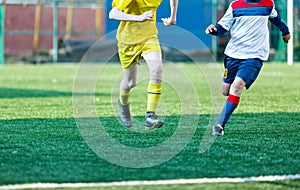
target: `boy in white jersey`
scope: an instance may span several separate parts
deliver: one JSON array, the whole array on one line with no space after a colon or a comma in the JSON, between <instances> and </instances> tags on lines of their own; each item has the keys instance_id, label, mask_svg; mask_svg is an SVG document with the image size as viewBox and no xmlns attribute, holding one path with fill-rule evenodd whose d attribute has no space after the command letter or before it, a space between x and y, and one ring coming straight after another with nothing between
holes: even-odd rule
<instances>
[{"instance_id":1,"label":"boy in white jersey","mask_svg":"<svg viewBox=\"0 0 300 190\"><path fill-rule=\"evenodd\" d=\"M112 7L108 18L121 21L117 31L118 51L123 71L123 79L120 85L119 101L118 101L120 109L120 116L122 124L126 127L131 127L132 123L129 100L131 89L136 85L137 69L137 65L141 57L143 57L148 66L150 74L150 79L148 85L148 97L146 117L145 126L150 129L159 128L163 125L163 121L159 120L155 112L158 106L162 90L162 60L160 44L157 36L158 32L156 26L156 10L163 0L113 0ZM176 24L176 17L178 2L178 0L170 0L171 13L170 17L162 19L163 23L167 26Z\"/></svg>"},{"instance_id":2,"label":"boy in white jersey","mask_svg":"<svg viewBox=\"0 0 300 190\"><path fill-rule=\"evenodd\" d=\"M277 26L282 33L282 39L287 44L291 36L290 35L289 30L285 23L281 19L276 10L273 0L236 0L231 3L225 14L216 25L209 25L206 29L206 34L221 35L230 30L231 38L227 45L224 53L225 55L224 64L225 70L223 78L223 82L222 91L223 95L228 96L221 113L214 127L211 135L220 136L224 135L224 129L225 125L235 109L238 105L244 88L248 89L256 79L262 66L263 62L267 60L269 55L269 38L268 21Z\"/></svg>"}]
</instances>

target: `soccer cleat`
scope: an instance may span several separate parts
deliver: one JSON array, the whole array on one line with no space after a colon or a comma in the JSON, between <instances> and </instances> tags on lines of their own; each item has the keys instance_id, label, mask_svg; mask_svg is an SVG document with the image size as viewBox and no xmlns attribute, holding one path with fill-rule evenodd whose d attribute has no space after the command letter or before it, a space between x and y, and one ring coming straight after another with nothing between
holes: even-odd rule
<instances>
[{"instance_id":1,"label":"soccer cleat","mask_svg":"<svg viewBox=\"0 0 300 190\"><path fill-rule=\"evenodd\" d=\"M130 106L129 104L125 105L122 105L119 99L118 102L120 109L120 118L122 123L125 127L130 128L132 125L132 120L130 110Z\"/></svg>"},{"instance_id":2,"label":"soccer cleat","mask_svg":"<svg viewBox=\"0 0 300 190\"><path fill-rule=\"evenodd\" d=\"M151 130L153 129L162 127L163 123L163 121L162 121L158 119L157 120L157 116L156 114L152 112L148 112L146 115L145 128Z\"/></svg>"},{"instance_id":3,"label":"soccer cleat","mask_svg":"<svg viewBox=\"0 0 300 190\"><path fill-rule=\"evenodd\" d=\"M221 124L217 124L217 125L213 127L212 135L215 136L223 136L224 134L224 129Z\"/></svg>"}]
</instances>

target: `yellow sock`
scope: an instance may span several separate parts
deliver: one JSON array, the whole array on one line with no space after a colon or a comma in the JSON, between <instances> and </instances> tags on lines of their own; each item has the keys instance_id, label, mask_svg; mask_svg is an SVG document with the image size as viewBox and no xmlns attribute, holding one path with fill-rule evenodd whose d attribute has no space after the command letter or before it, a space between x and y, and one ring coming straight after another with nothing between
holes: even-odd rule
<instances>
[{"instance_id":1,"label":"yellow sock","mask_svg":"<svg viewBox=\"0 0 300 190\"><path fill-rule=\"evenodd\" d=\"M162 84L154 84L149 82L148 87L148 99L147 108L147 112L155 112L158 106L162 90Z\"/></svg>"},{"instance_id":2,"label":"yellow sock","mask_svg":"<svg viewBox=\"0 0 300 190\"><path fill-rule=\"evenodd\" d=\"M131 91L126 91L122 89L120 89L119 98L120 102L122 105L126 105L129 104L130 92Z\"/></svg>"}]
</instances>

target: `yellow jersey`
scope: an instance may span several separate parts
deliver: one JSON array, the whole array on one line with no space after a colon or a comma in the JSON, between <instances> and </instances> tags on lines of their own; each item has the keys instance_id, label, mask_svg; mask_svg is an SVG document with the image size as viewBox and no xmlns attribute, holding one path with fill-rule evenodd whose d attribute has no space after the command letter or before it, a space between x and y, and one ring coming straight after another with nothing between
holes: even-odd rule
<instances>
[{"instance_id":1,"label":"yellow jersey","mask_svg":"<svg viewBox=\"0 0 300 190\"><path fill-rule=\"evenodd\" d=\"M150 38L155 37L157 36L158 32L156 26L156 13L157 9L161 3L163 1L161 0L113 0L112 5L112 7L116 7L120 10L125 12L124 13L136 15L140 15L147 11L148 11L152 10L154 15L153 20L149 20L142 22L121 21L118 28L117 35L117 39L120 43L129 44L135 44L140 43Z\"/></svg>"}]
</instances>

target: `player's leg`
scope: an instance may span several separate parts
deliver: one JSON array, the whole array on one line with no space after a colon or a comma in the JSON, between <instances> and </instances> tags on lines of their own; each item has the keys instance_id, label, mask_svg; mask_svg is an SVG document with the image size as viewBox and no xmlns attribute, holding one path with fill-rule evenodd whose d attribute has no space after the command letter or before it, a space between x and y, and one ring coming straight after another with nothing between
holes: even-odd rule
<instances>
[{"instance_id":1,"label":"player's leg","mask_svg":"<svg viewBox=\"0 0 300 190\"><path fill-rule=\"evenodd\" d=\"M154 50L156 51L151 51L142 56L143 57L148 65L150 78L149 80L148 87L148 92L147 90L148 96L147 106L146 119L145 126L149 128L150 129L155 128L159 128L163 125L163 121L162 121L158 119L156 114L155 113L159 103L162 91L162 62L161 53L162 52Z\"/></svg>"},{"instance_id":2,"label":"player's leg","mask_svg":"<svg viewBox=\"0 0 300 190\"><path fill-rule=\"evenodd\" d=\"M234 111L237 107L240 101L240 98L242 94L244 88L248 89L253 83L256 79L259 73L262 66L262 61L258 59L246 59L248 60L243 60L234 80L230 87L228 97L225 103L221 113L216 123L217 123L214 130L218 132L213 133L213 135L223 135L224 133L224 128L227 122Z\"/></svg>"},{"instance_id":3,"label":"player's leg","mask_svg":"<svg viewBox=\"0 0 300 190\"><path fill-rule=\"evenodd\" d=\"M162 90L162 83L161 85L162 77L162 66L161 53L156 51L152 51L143 56L145 57L144 58L147 63L149 70L150 79L148 84L148 88L147 92L148 96L147 108L147 112L155 112L158 106Z\"/></svg>"},{"instance_id":4,"label":"player's leg","mask_svg":"<svg viewBox=\"0 0 300 190\"><path fill-rule=\"evenodd\" d=\"M119 99L118 103L120 108L120 115L121 121L124 126L129 128L130 127L132 126L132 120L130 110L130 92L132 88L136 85L137 71L137 65L135 64L131 64L129 68L125 70L123 70L123 78L120 84Z\"/></svg>"},{"instance_id":5,"label":"player's leg","mask_svg":"<svg viewBox=\"0 0 300 190\"><path fill-rule=\"evenodd\" d=\"M230 101L231 99L230 91L235 81L236 75L238 71L239 65L239 60L226 56L224 59L224 65L225 69L223 77L222 93L224 96L228 96L228 97L223 106L223 108L214 127L213 128L212 135L217 136L222 136L224 133L224 125L225 127L224 121L228 120L229 117L232 112L235 108L236 107L232 106Z\"/></svg>"},{"instance_id":6,"label":"player's leg","mask_svg":"<svg viewBox=\"0 0 300 190\"><path fill-rule=\"evenodd\" d=\"M228 97L218 118L218 119L214 128L213 135L216 136L220 136L224 135L224 128L227 122L234 111L237 107L239 103L241 95L246 83L240 77L236 77L234 81L230 86Z\"/></svg>"},{"instance_id":7,"label":"player's leg","mask_svg":"<svg viewBox=\"0 0 300 190\"><path fill-rule=\"evenodd\" d=\"M123 105L125 105L129 104L130 92L132 88L136 86L137 74L137 64L132 64L129 69L123 70L123 78L120 84L120 93L119 97L120 101Z\"/></svg>"},{"instance_id":8,"label":"player's leg","mask_svg":"<svg viewBox=\"0 0 300 190\"><path fill-rule=\"evenodd\" d=\"M240 99L240 97L246 84L244 80L242 78L238 77L236 77L230 87L229 94L224 106L221 114L217 122L219 124L224 127L227 122L235 109L236 109L239 103Z\"/></svg>"},{"instance_id":9,"label":"player's leg","mask_svg":"<svg viewBox=\"0 0 300 190\"><path fill-rule=\"evenodd\" d=\"M118 104L119 102L120 111L120 115L122 124L126 127L131 127L132 123L132 121L130 111L130 92L132 88L136 85L137 71L137 63L139 62L140 54L142 47L141 45L133 45L135 46L118 43L118 52L121 64L123 71L123 78L120 84L119 97Z\"/></svg>"}]
</instances>

